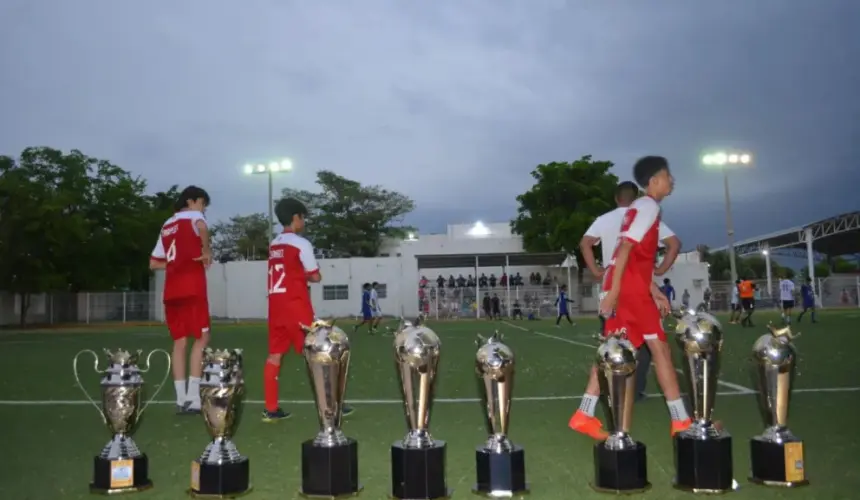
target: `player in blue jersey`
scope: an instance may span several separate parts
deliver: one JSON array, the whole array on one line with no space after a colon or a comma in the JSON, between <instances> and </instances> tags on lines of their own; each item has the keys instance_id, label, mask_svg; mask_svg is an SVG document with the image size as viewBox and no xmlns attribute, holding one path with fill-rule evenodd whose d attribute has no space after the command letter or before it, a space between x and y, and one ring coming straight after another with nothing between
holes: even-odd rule
<instances>
[{"instance_id":1,"label":"player in blue jersey","mask_svg":"<svg viewBox=\"0 0 860 500\"><path fill-rule=\"evenodd\" d=\"M816 314L815 295L811 279L807 278L806 282L801 287L801 296L803 305L803 309L798 318L798 323L800 322L807 311L811 311L811 319L812 323L817 323Z\"/></svg>"},{"instance_id":2,"label":"player in blue jersey","mask_svg":"<svg viewBox=\"0 0 860 500\"><path fill-rule=\"evenodd\" d=\"M568 306L569 303L573 303L573 300L568 298L567 293L566 285L562 285L559 289L559 294L555 302L558 313L556 322L556 326L559 327L562 318L566 318L570 325L574 325L570 316Z\"/></svg>"},{"instance_id":3,"label":"player in blue jersey","mask_svg":"<svg viewBox=\"0 0 860 500\"><path fill-rule=\"evenodd\" d=\"M353 332L356 333L361 326L368 325L369 332L371 335L375 333L374 326L374 320L375 320L373 311L372 302L371 283L364 283L362 287L361 306L360 305L362 318L361 323L355 325Z\"/></svg>"}]
</instances>

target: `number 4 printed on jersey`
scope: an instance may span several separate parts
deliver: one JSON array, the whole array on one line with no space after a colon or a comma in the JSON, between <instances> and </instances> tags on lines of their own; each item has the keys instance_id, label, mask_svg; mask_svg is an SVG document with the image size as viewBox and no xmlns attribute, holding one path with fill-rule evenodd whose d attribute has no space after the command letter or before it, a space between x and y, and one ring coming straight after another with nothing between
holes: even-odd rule
<instances>
[{"instance_id":1,"label":"number 4 printed on jersey","mask_svg":"<svg viewBox=\"0 0 860 500\"><path fill-rule=\"evenodd\" d=\"M176 248L176 239L172 240L168 249L166 253L166 260L167 262L171 262L175 260L177 251Z\"/></svg>"},{"instance_id":2,"label":"number 4 printed on jersey","mask_svg":"<svg viewBox=\"0 0 860 500\"><path fill-rule=\"evenodd\" d=\"M281 263L270 264L268 271L269 279L269 294L274 294L285 293L287 290L283 283L285 279L285 274L284 265Z\"/></svg>"}]
</instances>

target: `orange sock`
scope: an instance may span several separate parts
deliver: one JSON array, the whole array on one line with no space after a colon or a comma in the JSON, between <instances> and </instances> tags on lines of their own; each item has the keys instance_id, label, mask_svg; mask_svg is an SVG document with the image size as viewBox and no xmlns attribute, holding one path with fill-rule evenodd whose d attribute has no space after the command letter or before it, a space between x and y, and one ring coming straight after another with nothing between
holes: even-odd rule
<instances>
[{"instance_id":1,"label":"orange sock","mask_svg":"<svg viewBox=\"0 0 860 500\"><path fill-rule=\"evenodd\" d=\"M280 365L277 365L267 362L264 369L264 383L265 409L270 412L277 410L278 406L279 387L278 386L278 378L280 370Z\"/></svg>"}]
</instances>

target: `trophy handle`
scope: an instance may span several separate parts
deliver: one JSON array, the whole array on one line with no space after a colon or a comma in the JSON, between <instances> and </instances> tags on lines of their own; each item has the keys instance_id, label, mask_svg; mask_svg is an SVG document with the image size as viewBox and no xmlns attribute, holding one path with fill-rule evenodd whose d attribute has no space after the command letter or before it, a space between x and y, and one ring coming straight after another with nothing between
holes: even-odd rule
<instances>
[{"instance_id":1,"label":"trophy handle","mask_svg":"<svg viewBox=\"0 0 860 500\"><path fill-rule=\"evenodd\" d=\"M139 371L142 373L148 373L151 368L151 357L155 354L160 352L164 354L167 361L167 368L164 375L157 388L149 399L144 404L138 412L138 418L142 415L149 405L153 402L164 387L165 383L171 372L171 358L169 353L161 349L155 349L149 353L146 359L146 368Z\"/></svg>"},{"instance_id":2,"label":"trophy handle","mask_svg":"<svg viewBox=\"0 0 860 500\"><path fill-rule=\"evenodd\" d=\"M87 353L92 354L94 361L94 369L96 373L100 374L104 371L99 368L99 358L96 352L89 349L81 350L73 357L73 371L76 384L81 390L87 399L97 410L105 425L107 421L102 409L90 395L80 380L78 366L78 361L81 355Z\"/></svg>"}]
</instances>

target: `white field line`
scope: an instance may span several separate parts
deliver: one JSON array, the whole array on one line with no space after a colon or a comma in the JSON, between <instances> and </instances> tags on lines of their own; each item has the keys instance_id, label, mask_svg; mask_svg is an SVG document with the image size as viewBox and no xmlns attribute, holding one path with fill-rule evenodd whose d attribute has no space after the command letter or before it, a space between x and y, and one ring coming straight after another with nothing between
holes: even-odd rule
<instances>
[{"instance_id":1,"label":"white field line","mask_svg":"<svg viewBox=\"0 0 860 500\"><path fill-rule=\"evenodd\" d=\"M510 322L504 321L503 323L514 328L543 337L552 339L581 347L585 347L596 350L597 344L590 344L573 340L566 338L548 334L534 330L530 330L519 325L514 324ZM719 380L718 384L741 393L750 394L756 393L756 391L751 388L736 384ZM677 369L678 373L683 373L681 369Z\"/></svg>"},{"instance_id":2,"label":"white field line","mask_svg":"<svg viewBox=\"0 0 860 500\"><path fill-rule=\"evenodd\" d=\"M90 401L82 400L0 400L0 406L71 406L90 405ZM860 392L860 387L835 387L831 388L809 388L793 389L792 394L817 393L841 393ZM560 401L580 400L582 396L538 396L536 397L515 397L514 400L523 402ZM346 401L355 405L402 405L403 401L399 399L358 399ZM438 398L433 402L444 404L478 403L482 400L476 398ZM281 403L293 405L312 405L316 403L312 400L280 400ZM754 394L734 391L729 392L718 392L717 395L722 397L741 396L749 396ZM161 400L150 403L157 405L175 405L175 400ZM246 404L263 405L263 400L245 400ZM648 398L663 398L662 394L647 394Z\"/></svg>"}]
</instances>

